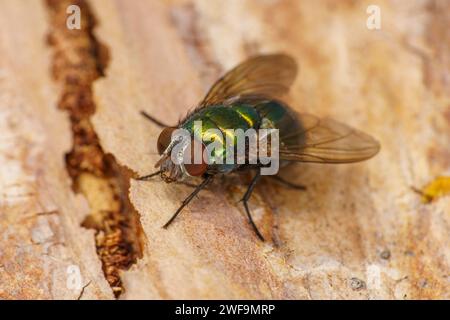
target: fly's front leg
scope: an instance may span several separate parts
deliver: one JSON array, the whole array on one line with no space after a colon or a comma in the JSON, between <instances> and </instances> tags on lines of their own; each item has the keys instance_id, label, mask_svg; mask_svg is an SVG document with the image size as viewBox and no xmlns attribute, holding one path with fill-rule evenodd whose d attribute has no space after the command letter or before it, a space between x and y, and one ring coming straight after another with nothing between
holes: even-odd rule
<instances>
[{"instance_id":1,"label":"fly's front leg","mask_svg":"<svg viewBox=\"0 0 450 320\"><path fill-rule=\"evenodd\" d=\"M134 180L142 181L146 181L155 176L160 174L161 172L161 170L160 170L158 171L144 176L138 177Z\"/></svg>"},{"instance_id":2,"label":"fly's front leg","mask_svg":"<svg viewBox=\"0 0 450 320\"><path fill-rule=\"evenodd\" d=\"M243 202L246 213L248 217L250 223L259 239L262 241L264 241L263 237L256 226L252 218L248 205L248 201L253 191L253 190L261 176L260 170L258 170L256 174L252 180L248 188L241 201Z\"/></svg>"},{"instance_id":3,"label":"fly's front leg","mask_svg":"<svg viewBox=\"0 0 450 320\"><path fill-rule=\"evenodd\" d=\"M161 170L158 171L151 174L135 178L135 180L142 181L147 181L151 179L153 177L157 175L161 174ZM197 185L184 181L178 181L174 183L178 184L183 185L195 188Z\"/></svg>"},{"instance_id":4,"label":"fly's front leg","mask_svg":"<svg viewBox=\"0 0 450 320\"><path fill-rule=\"evenodd\" d=\"M200 191L206 187L209 182L214 178L211 174L210 176L206 176L202 183L198 185L194 191L183 201L181 205L169 220L163 227L163 228L167 228L174 220L182 210Z\"/></svg>"},{"instance_id":5,"label":"fly's front leg","mask_svg":"<svg viewBox=\"0 0 450 320\"><path fill-rule=\"evenodd\" d=\"M140 111L141 115L145 117L145 118L149 120L158 126L162 128L169 127L171 126L167 125L156 119L144 111Z\"/></svg>"}]
</instances>

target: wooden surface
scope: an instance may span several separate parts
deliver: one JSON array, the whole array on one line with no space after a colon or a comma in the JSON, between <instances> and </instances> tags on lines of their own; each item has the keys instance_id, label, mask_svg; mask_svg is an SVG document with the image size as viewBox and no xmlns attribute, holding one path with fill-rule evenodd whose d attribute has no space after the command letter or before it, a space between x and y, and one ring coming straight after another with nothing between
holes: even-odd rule
<instances>
[{"instance_id":1,"label":"wooden surface","mask_svg":"<svg viewBox=\"0 0 450 320\"><path fill-rule=\"evenodd\" d=\"M441 176L450 176L450 32L449 1L376 1L381 9L381 30L368 30L366 25L368 1L153 1L95 0L87 8L97 22L90 40L106 49L108 59L97 53L94 59L101 59L103 75L89 82L96 110L86 118L101 145L101 154L118 167L110 183L128 183L130 175L143 175L153 171L159 129L138 115L141 109L173 125L189 111L221 74L249 56L259 53L284 52L293 56L300 64L300 74L286 100L297 110L335 118L363 130L377 138L383 147L378 155L367 162L345 165L294 165L282 170L282 176L308 187L306 192L290 190L265 179L257 188L250 204L257 224L268 241L261 243L249 227L240 200L248 182L246 175L218 179L185 209L168 230L160 228L191 190L188 186L166 184L158 179L147 182L130 181L129 192L119 194L131 208L113 214L137 213L139 221L134 237L124 237L138 258L128 269L113 263L113 274L120 274L120 283L109 280L99 236L106 232L97 225L92 231L81 226L88 216L105 219L92 211L105 190L79 180L79 176L68 173L64 155L73 148L75 136L66 113L56 110L65 81L51 76L56 50L67 50L44 42L49 30L62 27L49 18L49 6L43 2L2 0L0 14L0 125L3 135L0 140L0 235L3 239L0 254L0 298L114 298L112 286L121 298L165 298L364 299L448 299L450 267L450 197L443 195L426 204L416 191ZM84 290L67 289L67 266L79 266ZM71 189L76 181L83 187Z\"/></svg>"},{"instance_id":2,"label":"wooden surface","mask_svg":"<svg viewBox=\"0 0 450 320\"><path fill-rule=\"evenodd\" d=\"M77 299L82 291L71 284L71 280L68 276L79 270L81 275L80 282L82 287L89 283L89 289L85 293L84 298L112 298L111 290L103 274L93 240L94 232L81 227L81 223L90 211L85 198L73 193L64 161L64 153L70 149L71 137L69 122L65 115L57 110L58 88L50 78L50 51L45 42L48 27L47 14L43 3L32 1L21 2L10 0L0 2L0 27L1 31L0 60L0 126L2 134L0 141L0 237L2 241L0 248L0 297L4 299Z\"/></svg>"}]
</instances>

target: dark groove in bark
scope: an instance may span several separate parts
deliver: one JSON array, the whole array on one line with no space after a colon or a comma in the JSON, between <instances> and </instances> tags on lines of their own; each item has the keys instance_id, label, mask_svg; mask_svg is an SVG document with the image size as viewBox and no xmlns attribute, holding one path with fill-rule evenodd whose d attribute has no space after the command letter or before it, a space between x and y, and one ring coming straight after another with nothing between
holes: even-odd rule
<instances>
[{"instance_id":1,"label":"dark groove in bark","mask_svg":"<svg viewBox=\"0 0 450 320\"><path fill-rule=\"evenodd\" d=\"M118 164L112 155L105 153L101 146L97 135L90 119L96 110L92 89L93 82L103 76L109 60L108 50L95 37L93 32L96 22L87 2L82 0L45 0L49 13L50 31L48 35L48 43L53 48L52 72L54 79L62 86L58 107L69 114L73 136L73 145L71 151L66 154L66 166L73 183L74 191L83 194L90 205L91 213L83 223L84 227L96 229L95 237L97 252L101 260L104 274L117 298L124 290L120 276L121 271L129 268L142 254L141 237L142 233L138 214L130 202L128 196L130 172ZM71 5L78 5L81 10L81 30L71 30L66 27L66 8Z\"/></svg>"}]
</instances>

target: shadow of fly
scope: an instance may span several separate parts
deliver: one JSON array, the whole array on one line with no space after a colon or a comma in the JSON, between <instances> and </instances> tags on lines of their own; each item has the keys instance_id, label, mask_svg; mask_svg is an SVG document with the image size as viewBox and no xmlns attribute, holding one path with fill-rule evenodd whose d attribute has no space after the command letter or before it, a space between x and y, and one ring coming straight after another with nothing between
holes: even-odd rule
<instances>
[{"instance_id":1,"label":"shadow of fly","mask_svg":"<svg viewBox=\"0 0 450 320\"><path fill-rule=\"evenodd\" d=\"M163 227L167 228L190 201L213 180L215 175L252 170L254 175L242 199L249 222L258 238L265 240L253 221L248 205L248 201L256 184L262 175L266 175L289 187L304 190L304 186L294 184L277 176L278 168L290 162L347 163L362 161L373 157L380 149L379 143L367 134L331 119L317 117L313 115L295 112L285 103L279 99L288 92L297 75L297 65L293 58L284 54L273 54L253 57L240 64L220 78L211 88L199 105L175 126L169 126L142 111L143 115L155 124L163 128L158 138L157 149L161 157L155 166L159 170L151 174L138 178L138 180L146 180L158 175L167 183L182 181L189 177L201 177L203 180L185 200Z\"/></svg>"}]
</instances>

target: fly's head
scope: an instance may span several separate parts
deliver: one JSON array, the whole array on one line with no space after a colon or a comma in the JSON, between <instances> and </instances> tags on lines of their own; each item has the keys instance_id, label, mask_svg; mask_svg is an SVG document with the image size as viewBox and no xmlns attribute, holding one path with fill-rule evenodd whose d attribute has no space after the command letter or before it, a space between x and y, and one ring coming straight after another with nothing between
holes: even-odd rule
<instances>
[{"instance_id":1,"label":"fly's head","mask_svg":"<svg viewBox=\"0 0 450 320\"><path fill-rule=\"evenodd\" d=\"M162 180L168 183L180 181L189 176L193 177L198 176L202 176L207 170L208 165L203 159L203 152L205 148L204 143L199 143L200 148L195 148L193 142L195 141L187 131L172 127L166 127L159 135L157 144L158 152L161 156L160 160L156 163L155 167L159 167ZM201 152L200 157L194 157L194 151ZM193 161L197 159L201 159L198 161Z\"/></svg>"}]
</instances>

